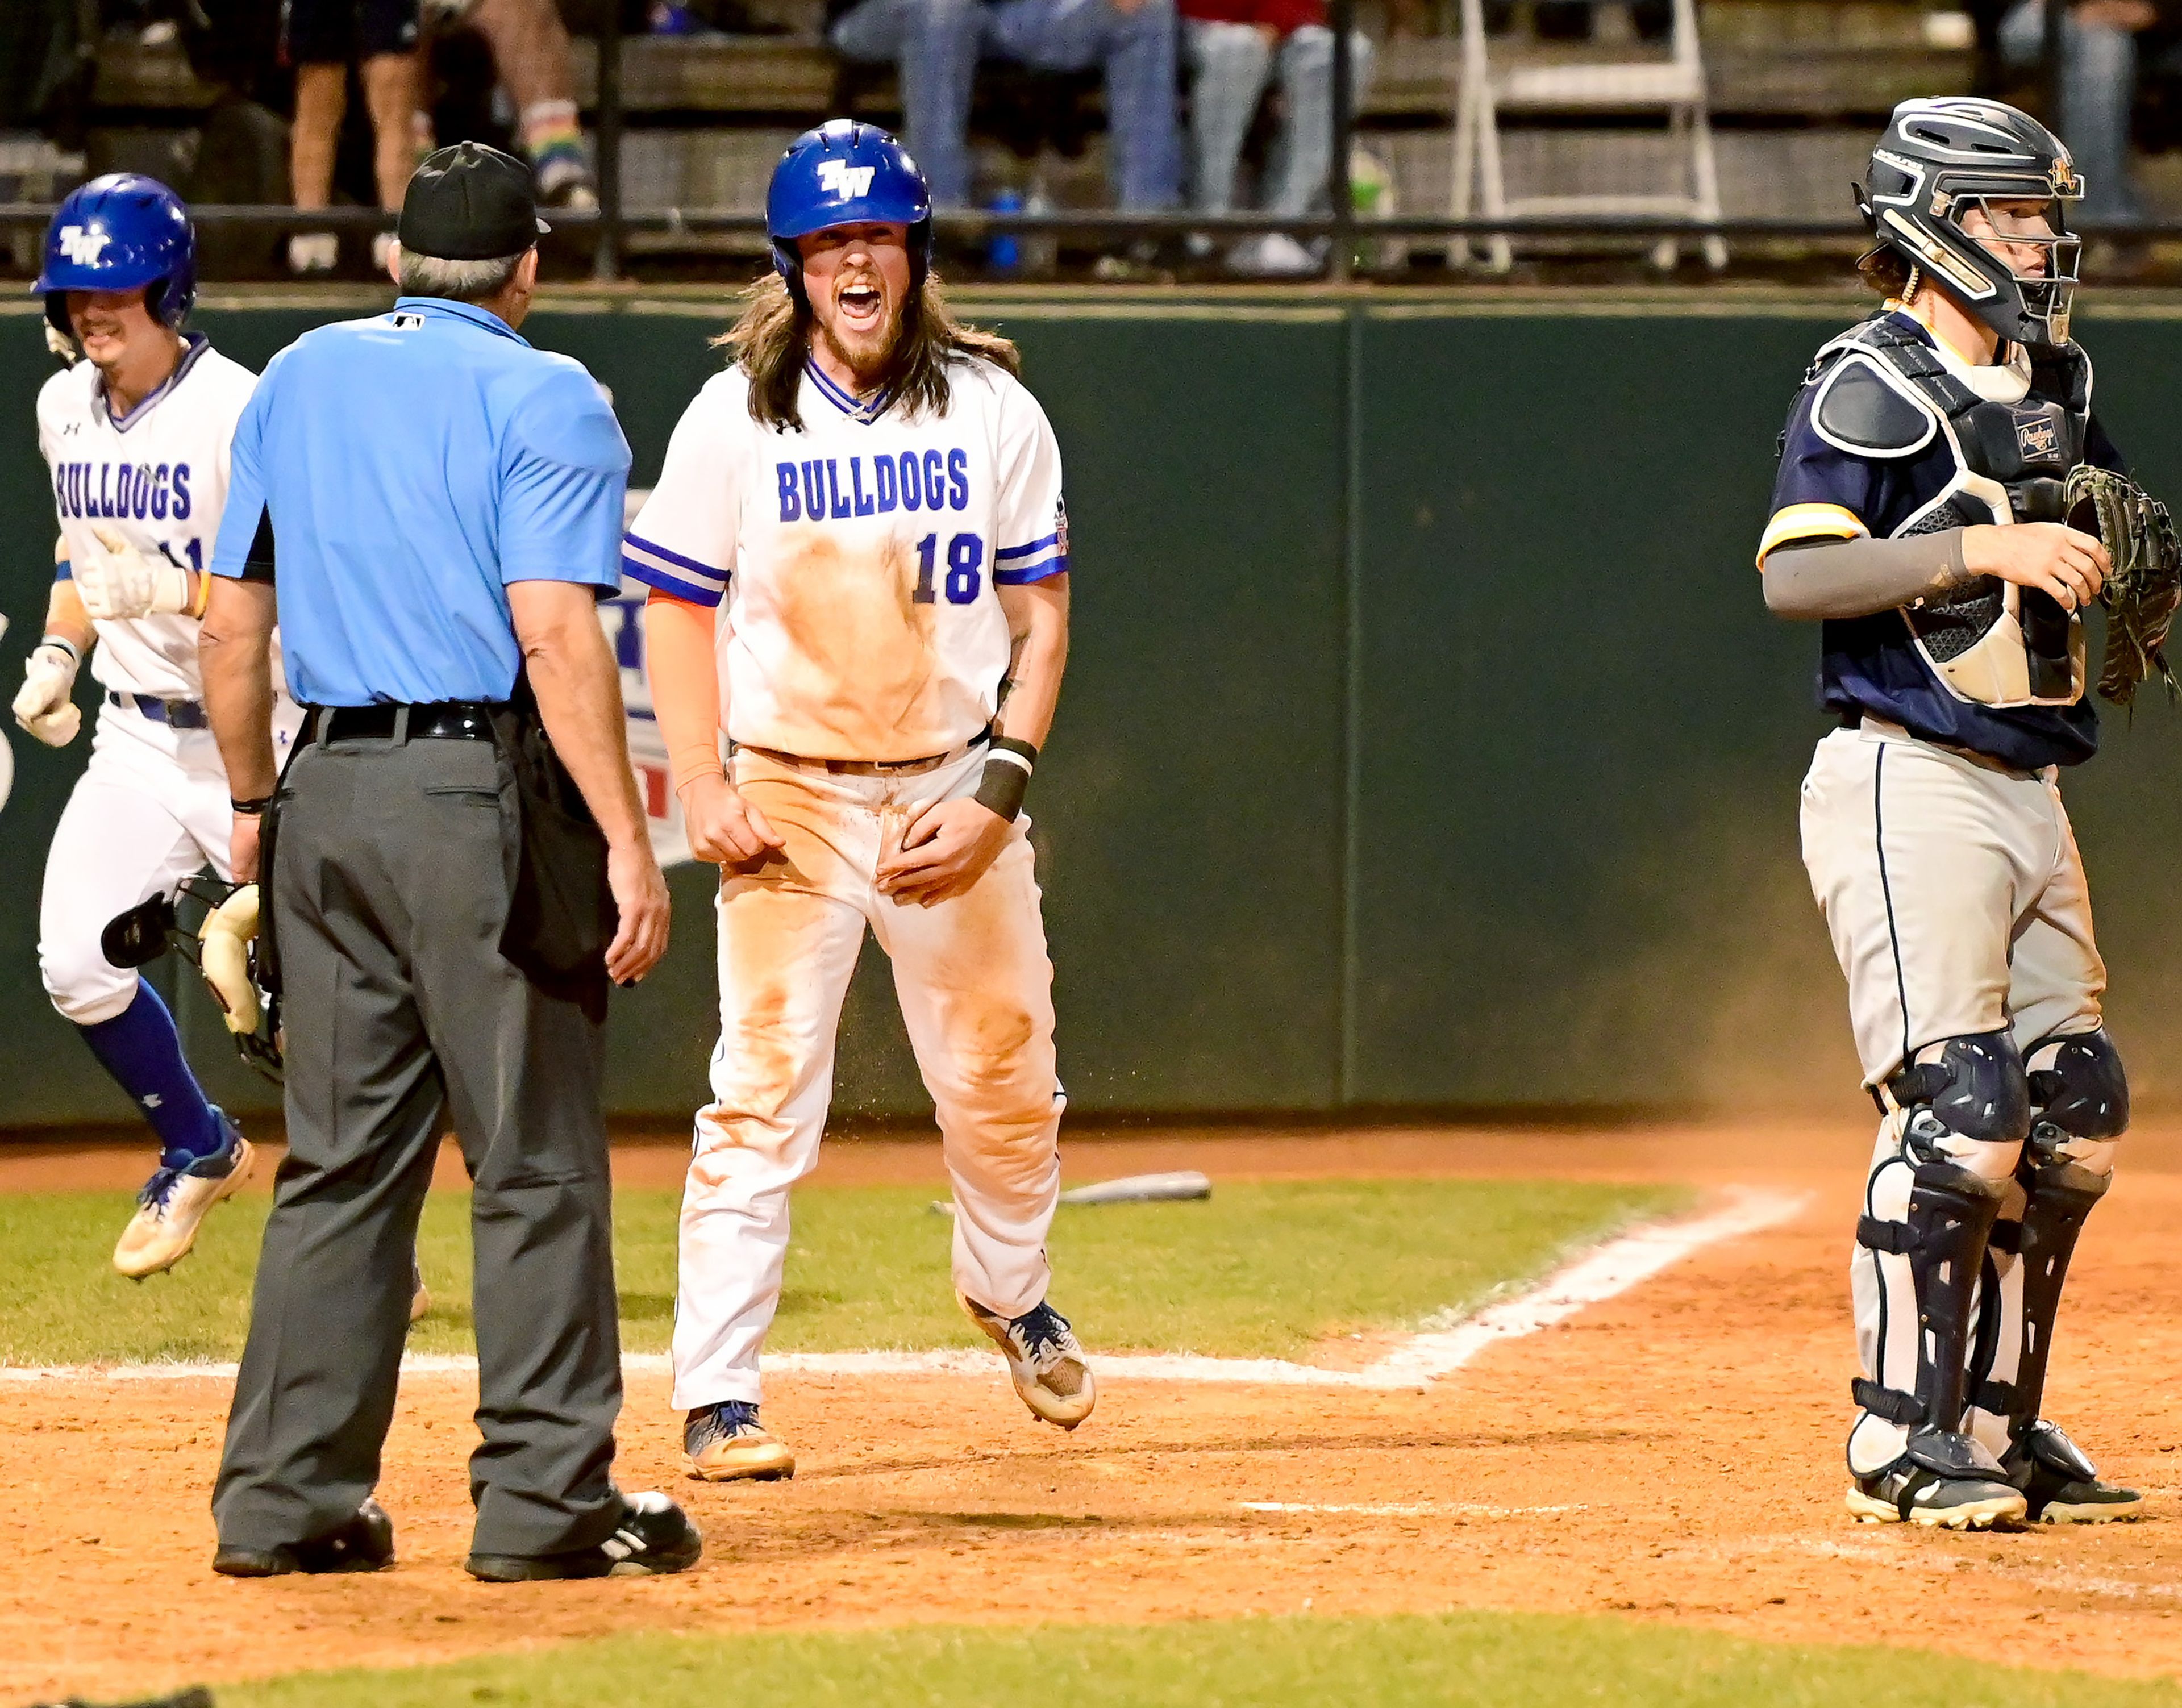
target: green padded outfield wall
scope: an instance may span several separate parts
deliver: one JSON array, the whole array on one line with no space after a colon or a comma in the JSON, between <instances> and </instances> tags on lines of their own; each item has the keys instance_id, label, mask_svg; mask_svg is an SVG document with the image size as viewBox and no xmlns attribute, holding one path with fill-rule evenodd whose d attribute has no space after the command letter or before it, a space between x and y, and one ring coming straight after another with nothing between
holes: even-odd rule
<instances>
[{"instance_id":1,"label":"green padded outfield wall","mask_svg":"<svg viewBox=\"0 0 2182 1708\"><path fill-rule=\"evenodd\" d=\"M1414 298L1277 301L1168 296L981 301L978 314L1016 336L1066 456L1075 557L1073 649L1062 716L1032 802L1057 976L1063 1078L1079 1111L1158 1112L1837 1107L1853 1079L1840 987L1797 857L1796 786L1821 723L1810 702L1815 636L1768 618L1751 565L1782 412L1810 352L1855 301ZM2135 723L2109 717L2107 755L2069 782L2115 982L2113 1021L2145 1099L2171 1097L2182 1025L2181 926L2168 875L2182 838L2182 717L2149 695ZM42 849L82 750L52 754L9 730L17 760L0 913L0 1126L125 1119L128 1110L37 990L33 950ZM610 1098L617 1112L680 1118L701 1100L713 1031L708 869L677 871L675 948L652 981L616 1003ZM662 304L556 307L525 328L536 343L579 357L609 386L646 482L683 404L714 364L710 312ZM32 315L0 316L0 498L12 567L0 568L0 670L10 691L41 610L52 517L30 427L32 396L48 369ZM2100 409L2153 489L2182 495L2182 410L2169 400L2182 318L2091 311L2081 323L2100 367ZM891 1115L926 1110L877 950L868 948L845 1018L838 1108ZM199 317L221 348L254 366L330 311L221 307ZM262 1108L265 1090L229 1061L208 1005L179 981L181 1010L220 1096Z\"/></svg>"}]
</instances>

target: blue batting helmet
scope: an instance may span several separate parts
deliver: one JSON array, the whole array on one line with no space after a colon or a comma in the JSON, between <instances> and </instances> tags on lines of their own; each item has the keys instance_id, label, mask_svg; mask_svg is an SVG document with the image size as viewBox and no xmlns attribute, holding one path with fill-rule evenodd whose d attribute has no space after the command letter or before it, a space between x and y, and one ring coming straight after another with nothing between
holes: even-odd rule
<instances>
[{"instance_id":1,"label":"blue batting helmet","mask_svg":"<svg viewBox=\"0 0 2182 1708\"><path fill-rule=\"evenodd\" d=\"M928 185L911 156L894 136L876 126L844 119L833 119L799 136L789 147L772 174L767 197L767 224L774 264L799 301L802 300L801 259L793 240L831 228L863 223L900 224L908 226L912 296L921 285L932 256L932 206Z\"/></svg>"},{"instance_id":2,"label":"blue batting helmet","mask_svg":"<svg viewBox=\"0 0 2182 1708\"><path fill-rule=\"evenodd\" d=\"M171 191L154 179L134 174L111 174L96 179L74 191L58 207L46 235L42 269L32 289L44 297L47 320L64 335L73 337L64 293L72 290L123 290L142 286L147 309L160 323L178 329L195 301L196 284L195 235L184 205Z\"/></svg>"}]
</instances>

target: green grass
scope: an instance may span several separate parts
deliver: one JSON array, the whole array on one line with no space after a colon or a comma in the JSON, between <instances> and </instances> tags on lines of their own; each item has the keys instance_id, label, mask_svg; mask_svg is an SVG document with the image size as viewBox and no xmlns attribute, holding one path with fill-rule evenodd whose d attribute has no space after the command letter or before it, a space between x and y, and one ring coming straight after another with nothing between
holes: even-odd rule
<instances>
[{"instance_id":1,"label":"green grass","mask_svg":"<svg viewBox=\"0 0 2182 1708\"><path fill-rule=\"evenodd\" d=\"M1515 1708L1606 1703L1633 1708L2177 1708L2182 1690L2169 1682L2125 1682L2013 1668L1882 1648L1764 1644L1708 1632L1593 1617L1469 1613L1376 1619L1259 1618L1139 1627L914 1628L872 1633L694 1638L649 1635L581 1642L525 1654L405 1670L316 1673L220 1689L221 1708L573 1708L628 1702L650 1708L719 1708L719 1704L853 1705L853 1708L1031 1708L1047 1704L1077 1708L1244 1708L1248 1704L1391 1708L1461 1703Z\"/></svg>"},{"instance_id":2,"label":"green grass","mask_svg":"<svg viewBox=\"0 0 2182 1708\"><path fill-rule=\"evenodd\" d=\"M1569 1249L1594 1241L1633 1219L1681 1208L1688 1196L1678 1188L1548 1180L1333 1181L1218 1184L1210 1202L1063 1208L1052 1234L1056 1299L1095 1349L1189 1351L1226 1356L1294 1356L1330 1333L1412 1326L1540 1275ZM112 1272L107 1255L131 1207L125 1194L0 1196L0 1361L25 1364L235 1357L247 1325L249 1280L269 1198L250 1193L213 1213L192 1256L170 1274L134 1284ZM950 1223L931 1211L928 1188L809 1188L797 1194L785 1291L770 1347L782 1352L984 1345L954 1307L947 1275ZM672 1328L678 1195L630 1191L617 1196L617 1240L625 1343L630 1351L663 1351ZM418 1243L436 1307L410 1335L413 1351L446 1352L471 1350L467 1196L432 1194Z\"/></svg>"}]
</instances>

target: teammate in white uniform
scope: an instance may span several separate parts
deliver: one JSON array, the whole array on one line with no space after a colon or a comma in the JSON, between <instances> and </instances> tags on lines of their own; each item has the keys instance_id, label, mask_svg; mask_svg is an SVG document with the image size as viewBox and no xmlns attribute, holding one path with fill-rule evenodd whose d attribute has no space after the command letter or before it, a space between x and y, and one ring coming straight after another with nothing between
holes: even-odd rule
<instances>
[{"instance_id":1,"label":"teammate in white uniform","mask_svg":"<svg viewBox=\"0 0 2182 1708\"><path fill-rule=\"evenodd\" d=\"M2084 868L2058 788L2058 773L2096 751L2098 719L2086 696L2082 609L2110 567L2099 540L2065 525L2064 478L2084 462L2119 470L2122 459L2092 415L2091 364L2068 333L2077 240L2066 235L2066 204L2081 192L2066 149L2034 119L1996 102L1952 98L1903 102L1872 157L1866 212L1879 240L1862 270L1890 299L1881 312L1821 349L1790 416L1760 560L1769 606L1785 616L1823 619L1822 700L1842 726L1820 742L1802 792L1803 856L1844 972L1864 1081L1882 1113L1851 1266L1862 1373L1853 1384L1847 1506L1859 1519L1954 1528L2134 1517L2140 1496L2106 1481L2042 1409L2046 1372L2068 1263L2087 1215L2108 1186L2129 1104L2120 1057L2102 1026L2106 971L2096 948Z\"/></svg>"},{"instance_id":2,"label":"teammate in white uniform","mask_svg":"<svg viewBox=\"0 0 2182 1708\"><path fill-rule=\"evenodd\" d=\"M14 716L37 739L62 747L80 730L72 688L86 654L102 694L88 765L60 819L48 856L42 901L39 957L46 991L158 1134L162 1157L113 1256L117 1270L138 1279L169 1268L189 1252L205 1213L238 1188L252 1169L252 1150L232 1120L208 1102L186 1062L174 1020L155 989L102 953L102 931L119 914L175 887L208 864L225 878L231 811L224 770L202 706L196 637L208 584L203 567L223 515L233 429L256 377L182 328L195 293L193 236L185 208L165 187L147 178L116 174L86 184L62 203L49 229L40 290L56 346L78 360L42 388L36 420L59 518L58 567L42 639L29 655ZM284 702L275 734L284 748L297 717Z\"/></svg>"},{"instance_id":3,"label":"teammate in white uniform","mask_svg":"<svg viewBox=\"0 0 2182 1708\"><path fill-rule=\"evenodd\" d=\"M1041 408L1016 378L1013 345L956 325L928 277L929 194L912 161L885 132L839 119L800 137L774 172L767 210L779 276L761 285L733 335L736 365L705 385L674 433L658 484L627 537L624 570L652 589L645 618L654 700L696 854L723 865L718 932L723 1033L712 1062L712 1103L699 1113L682 1220L673 1389L695 1474L714 1480L789 1475L793 1455L758 1423L759 1351L777 1307L788 1237L788 1189L815 1164L828 1102L839 1012L867 926L890 957L904 1018L941 1126L956 1207L952 1274L964 1309L1003 1351L1018 1393L1038 1418L1073 1429L1094 1407L1093 1377L1068 1323L1049 1305L1045 1239L1057 1200L1059 1117L1049 960L1021 801L1056 701L1066 655L1068 547L1058 450Z\"/></svg>"}]
</instances>

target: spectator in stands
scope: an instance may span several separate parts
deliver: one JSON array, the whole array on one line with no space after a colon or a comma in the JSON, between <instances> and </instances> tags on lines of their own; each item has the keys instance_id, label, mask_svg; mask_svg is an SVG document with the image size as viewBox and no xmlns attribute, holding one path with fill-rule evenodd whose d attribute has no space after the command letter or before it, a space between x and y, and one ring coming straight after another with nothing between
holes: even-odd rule
<instances>
[{"instance_id":1,"label":"spectator in stands","mask_svg":"<svg viewBox=\"0 0 2182 1708\"><path fill-rule=\"evenodd\" d=\"M427 0L426 8L436 31L465 25L474 28L489 45L496 69L517 113L518 141L533 170L542 205L589 211L599 204L589 150L580 127L569 35L555 0Z\"/></svg>"},{"instance_id":2,"label":"spectator in stands","mask_svg":"<svg viewBox=\"0 0 2182 1708\"><path fill-rule=\"evenodd\" d=\"M2150 0L2075 0L2062 19L2058 130L2086 184L2080 213L2088 220L2138 221L2145 216L2141 197L2129 173L2129 142L2131 113L2144 47L2152 47L2161 69L2181 69L2182 49L2169 40L2140 44L2139 36L2160 26L2161 12ZM2046 25L2043 0L2021 0L2002 22L2002 52L2011 66L2035 65L2041 57Z\"/></svg>"},{"instance_id":3,"label":"spectator in stands","mask_svg":"<svg viewBox=\"0 0 2182 1708\"><path fill-rule=\"evenodd\" d=\"M1179 203L1180 162L1177 135L1175 0L856 0L832 20L828 36L835 50L851 60L897 64L906 122L906 141L928 179L936 205L961 207L970 202L972 174L966 135L976 64L985 53L1054 72L1103 67L1110 136L1110 172L1120 207L1128 211L1164 211Z\"/></svg>"},{"instance_id":4,"label":"spectator in stands","mask_svg":"<svg viewBox=\"0 0 2182 1708\"><path fill-rule=\"evenodd\" d=\"M1326 0L1180 0L1184 58L1193 75L1191 121L1193 207L1220 214L1232 208L1242 147L1268 84L1277 71L1284 110L1263 180L1259 205L1270 214L1299 217L1326 204L1333 144L1334 32L1328 27ZM1289 234L1274 233L1239 244L1228 258L1236 271L1271 275L1306 274L1317 271L1320 258ZM1360 102L1369 76L1373 49L1361 30L1351 33L1352 102Z\"/></svg>"},{"instance_id":5,"label":"spectator in stands","mask_svg":"<svg viewBox=\"0 0 2182 1708\"><path fill-rule=\"evenodd\" d=\"M398 210L413 171L430 141L420 108L418 0L287 0L283 16L282 60L295 69L295 114L289 154L295 207L302 210L330 207L336 147L346 108L347 67L357 63L374 136L374 174L380 207ZM338 258L338 241L332 232L301 232L289 240L289 268L300 275L330 272ZM391 234L381 233L373 258L382 271Z\"/></svg>"}]
</instances>

